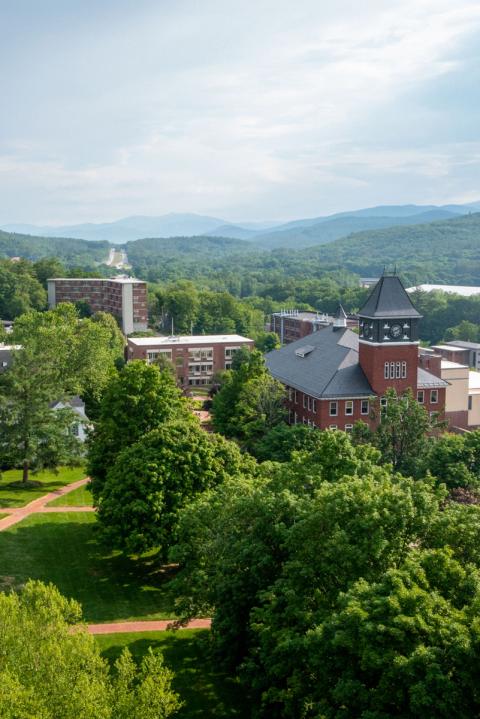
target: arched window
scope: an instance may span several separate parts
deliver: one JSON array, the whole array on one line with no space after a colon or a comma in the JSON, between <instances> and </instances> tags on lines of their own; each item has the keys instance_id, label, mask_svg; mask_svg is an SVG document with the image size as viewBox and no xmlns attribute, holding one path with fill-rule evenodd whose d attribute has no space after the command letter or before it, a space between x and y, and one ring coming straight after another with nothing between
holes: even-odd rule
<instances>
[{"instance_id":1,"label":"arched window","mask_svg":"<svg viewBox=\"0 0 480 719\"><path fill-rule=\"evenodd\" d=\"M387 362L385 362L384 369L384 379L389 379L389 363Z\"/></svg>"},{"instance_id":2,"label":"arched window","mask_svg":"<svg viewBox=\"0 0 480 719\"><path fill-rule=\"evenodd\" d=\"M407 364L404 360L402 363L402 378L406 378L407 376Z\"/></svg>"}]
</instances>

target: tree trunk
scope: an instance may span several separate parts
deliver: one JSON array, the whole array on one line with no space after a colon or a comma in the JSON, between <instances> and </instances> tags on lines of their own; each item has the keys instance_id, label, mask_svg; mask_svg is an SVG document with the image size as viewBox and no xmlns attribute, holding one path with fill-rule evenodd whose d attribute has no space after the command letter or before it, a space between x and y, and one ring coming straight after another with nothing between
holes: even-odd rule
<instances>
[{"instance_id":1,"label":"tree trunk","mask_svg":"<svg viewBox=\"0 0 480 719\"><path fill-rule=\"evenodd\" d=\"M29 477L29 462L25 460L23 464L23 472L22 481L25 485L28 481Z\"/></svg>"}]
</instances>

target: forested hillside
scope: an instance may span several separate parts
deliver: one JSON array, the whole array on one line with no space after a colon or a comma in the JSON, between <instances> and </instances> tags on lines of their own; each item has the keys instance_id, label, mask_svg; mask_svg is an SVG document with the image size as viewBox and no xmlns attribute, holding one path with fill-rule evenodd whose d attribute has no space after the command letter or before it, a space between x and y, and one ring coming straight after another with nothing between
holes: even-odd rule
<instances>
[{"instance_id":1,"label":"forested hillside","mask_svg":"<svg viewBox=\"0 0 480 719\"><path fill-rule=\"evenodd\" d=\"M427 212L405 217L377 216L349 216L323 219L319 222L310 225L293 227L286 230L280 230L261 235L256 242L257 247L265 249L288 248L304 248L320 244L326 244L353 233L380 229L389 227L427 223L438 220L450 219L456 217L454 213L438 208Z\"/></svg>"},{"instance_id":2,"label":"forested hillside","mask_svg":"<svg viewBox=\"0 0 480 719\"><path fill-rule=\"evenodd\" d=\"M42 258L55 256L70 266L94 267L95 263L104 261L108 255L109 247L108 242L96 242L70 238L42 237L5 232L0 230L0 257L19 257L31 260L37 260Z\"/></svg>"},{"instance_id":3,"label":"forested hillside","mask_svg":"<svg viewBox=\"0 0 480 719\"><path fill-rule=\"evenodd\" d=\"M318 261L323 266L340 267L362 275L376 276L381 273L385 265L389 267L396 264L410 285L424 282L480 285L480 212L453 219L425 224L356 233L326 246L319 246L299 253L308 262Z\"/></svg>"}]
</instances>

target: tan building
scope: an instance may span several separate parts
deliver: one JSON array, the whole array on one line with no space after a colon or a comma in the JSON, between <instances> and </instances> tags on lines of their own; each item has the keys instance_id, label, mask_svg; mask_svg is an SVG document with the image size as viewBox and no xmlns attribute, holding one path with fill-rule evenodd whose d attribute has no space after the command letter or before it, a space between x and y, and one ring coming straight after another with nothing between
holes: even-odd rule
<instances>
[{"instance_id":1,"label":"tan building","mask_svg":"<svg viewBox=\"0 0 480 719\"><path fill-rule=\"evenodd\" d=\"M160 337L144 337L128 338L127 353L127 361L141 359L152 364L162 356L174 365L179 383L185 389L190 389L201 386L206 387L211 386L214 374L218 371L230 368L234 354L243 346L253 349L254 344L253 340L237 335L200 335L196 336Z\"/></svg>"},{"instance_id":2,"label":"tan building","mask_svg":"<svg viewBox=\"0 0 480 719\"><path fill-rule=\"evenodd\" d=\"M445 415L449 422L449 426L464 429L469 428L469 413L468 409L469 399L469 368L465 365L447 360L441 359L441 378L448 382L446 393Z\"/></svg>"},{"instance_id":3,"label":"tan building","mask_svg":"<svg viewBox=\"0 0 480 719\"><path fill-rule=\"evenodd\" d=\"M118 277L109 279L97 278L54 278L48 280L48 295L49 307L53 308L63 302L85 302L89 305L93 312L102 311L110 313L117 318L125 335L138 331L146 331L148 324L147 289L146 282L131 278Z\"/></svg>"},{"instance_id":4,"label":"tan building","mask_svg":"<svg viewBox=\"0 0 480 719\"><path fill-rule=\"evenodd\" d=\"M469 428L476 429L480 427L480 372L470 370L469 373L468 402L468 420Z\"/></svg>"}]
</instances>

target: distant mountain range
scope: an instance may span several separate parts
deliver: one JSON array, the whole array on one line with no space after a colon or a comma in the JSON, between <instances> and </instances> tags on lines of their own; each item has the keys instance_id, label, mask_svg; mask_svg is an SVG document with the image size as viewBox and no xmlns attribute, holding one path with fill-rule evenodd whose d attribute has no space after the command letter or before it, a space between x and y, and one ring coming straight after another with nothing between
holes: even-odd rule
<instances>
[{"instance_id":1,"label":"distant mountain range","mask_svg":"<svg viewBox=\"0 0 480 719\"><path fill-rule=\"evenodd\" d=\"M134 216L107 223L91 223L58 227L17 224L4 225L1 230L44 237L68 237L93 241L107 241L114 245L144 238L190 237L204 235L211 237L222 237L249 241L258 249L292 248L297 249L328 243L356 232L381 229L403 225L425 224L434 221L451 219L474 212L480 211L480 201L463 205L397 205L379 206L338 213L332 215L300 219L285 223L274 222L242 223L233 224L219 218L205 215L172 213L156 217Z\"/></svg>"}]
</instances>

